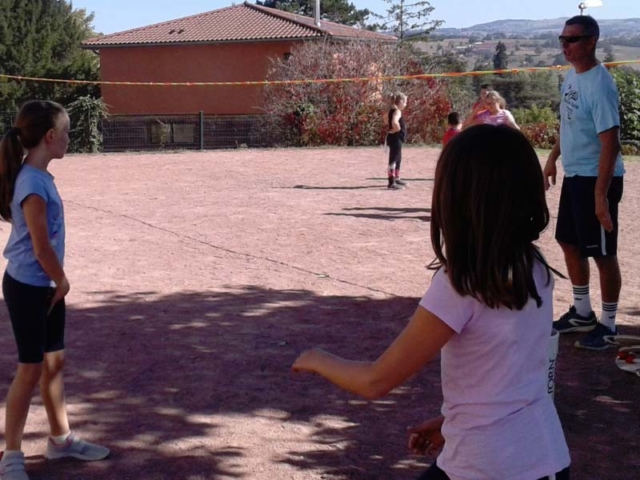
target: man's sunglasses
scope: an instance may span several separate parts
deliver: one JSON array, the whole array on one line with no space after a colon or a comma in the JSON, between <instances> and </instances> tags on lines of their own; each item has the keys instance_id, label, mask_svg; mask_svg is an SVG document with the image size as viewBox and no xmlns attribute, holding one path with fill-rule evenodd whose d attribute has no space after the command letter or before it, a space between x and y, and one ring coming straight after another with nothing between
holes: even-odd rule
<instances>
[{"instance_id":1,"label":"man's sunglasses","mask_svg":"<svg viewBox=\"0 0 640 480\"><path fill-rule=\"evenodd\" d=\"M565 36L561 35L560 37L559 35L559 42L562 43L570 43L570 44L579 42L581 40L591 38L593 37L589 35L569 36Z\"/></svg>"}]
</instances>

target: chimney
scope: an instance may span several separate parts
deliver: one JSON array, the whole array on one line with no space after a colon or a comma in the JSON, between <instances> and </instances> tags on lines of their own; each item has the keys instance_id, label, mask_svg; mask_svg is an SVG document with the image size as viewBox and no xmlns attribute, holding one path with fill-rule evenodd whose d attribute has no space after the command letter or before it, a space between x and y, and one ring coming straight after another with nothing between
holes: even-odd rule
<instances>
[{"instance_id":1,"label":"chimney","mask_svg":"<svg viewBox=\"0 0 640 480\"><path fill-rule=\"evenodd\" d=\"M315 26L320 27L320 1L322 0L315 0L314 18L315 22Z\"/></svg>"}]
</instances>

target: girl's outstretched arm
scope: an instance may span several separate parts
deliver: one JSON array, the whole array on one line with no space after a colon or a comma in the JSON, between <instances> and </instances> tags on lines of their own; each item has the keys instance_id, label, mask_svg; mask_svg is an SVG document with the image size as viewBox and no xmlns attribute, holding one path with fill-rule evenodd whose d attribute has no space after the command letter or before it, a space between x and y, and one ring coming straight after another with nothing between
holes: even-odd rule
<instances>
[{"instance_id":1,"label":"girl's outstretched arm","mask_svg":"<svg viewBox=\"0 0 640 480\"><path fill-rule=\"evenodd\" d=\"M316 373L324 377L341 388L369 399L380 398L407 380L433 358L456 332L436 316L419 305L406 327L381 356L374 362L351 361L333 355L321 349L313 349L302 353L292 367L294 371Z\"/></svg>"}]
</instances>

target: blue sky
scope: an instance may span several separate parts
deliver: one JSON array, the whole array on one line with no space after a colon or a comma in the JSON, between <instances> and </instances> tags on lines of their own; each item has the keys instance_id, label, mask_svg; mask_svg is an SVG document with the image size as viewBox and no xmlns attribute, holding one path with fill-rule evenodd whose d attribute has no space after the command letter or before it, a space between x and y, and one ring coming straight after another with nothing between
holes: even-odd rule
<instances>
[{"instance_id":1,"label":"blue sky","mask_svg":"<svg viewBox=\"0 0 640 480\"><path fill-rule=\"evenodd\" d=\"M138 27L225 7L242 1L222 0L73 0L74 8L82 8L95 13L94 25L96 30L103 33L110 33ZM582 0L432 0L431 4L435 9L432 18L445 21L445 27L466 27L495 20L512 19L546 19L571 16L579 13L577 5ZM604 0L604 6L588 10L597 19L640 18L640 0ZM358 8L367 8L382 15L390 5L382 0L349 0Z\"/></svg>"}]
</instances>

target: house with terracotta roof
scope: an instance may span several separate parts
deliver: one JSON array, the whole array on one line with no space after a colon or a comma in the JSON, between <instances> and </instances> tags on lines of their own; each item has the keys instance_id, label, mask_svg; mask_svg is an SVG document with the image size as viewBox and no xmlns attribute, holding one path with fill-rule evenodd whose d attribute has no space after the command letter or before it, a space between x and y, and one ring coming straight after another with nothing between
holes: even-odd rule
<instances>
[{"instance_id":1,"label":"house with terracotta roof","mask_svg":"<svg viewBox=\"0 0 640 480\"><path fill-rule=\"evenodd\" d=\"M198 83L241 82L260 82L265 80L273 58L288 58L297 43L325 39L335 40L398 41L395 37L290 13L246 2L241 4L183 18L90 39L83 43L84 48L95 51L100 57L101 79L106 82ZM263 101L263 85L127 85L106 83L102 87L103 100L107 104L110 117L103 125L105 151L159 148L206 148L265 145L254 137Z\"/></svg>"},{"instance_id":2,"label":"house with terracotta roof","mask_svg":"<svg viewBox=\"0 0 640 480\"><path fill-rule=\"evenodd\" d=\"M101 77L103 81L176 83L191 82L248 82L265 80L270 64L270 59L287 57L296 43L319 39L396 41L395 37L321 20L317 25L315 19L245 2L241 4L179 19L90 39L83 43L84 48L96 51L100 57ZM208 115L254 115L260 113L262 86L129 86L105 84L102 89L103 98L112 115L183 114L194 114L201 111Z\"/></svg>"}]
</instances>

